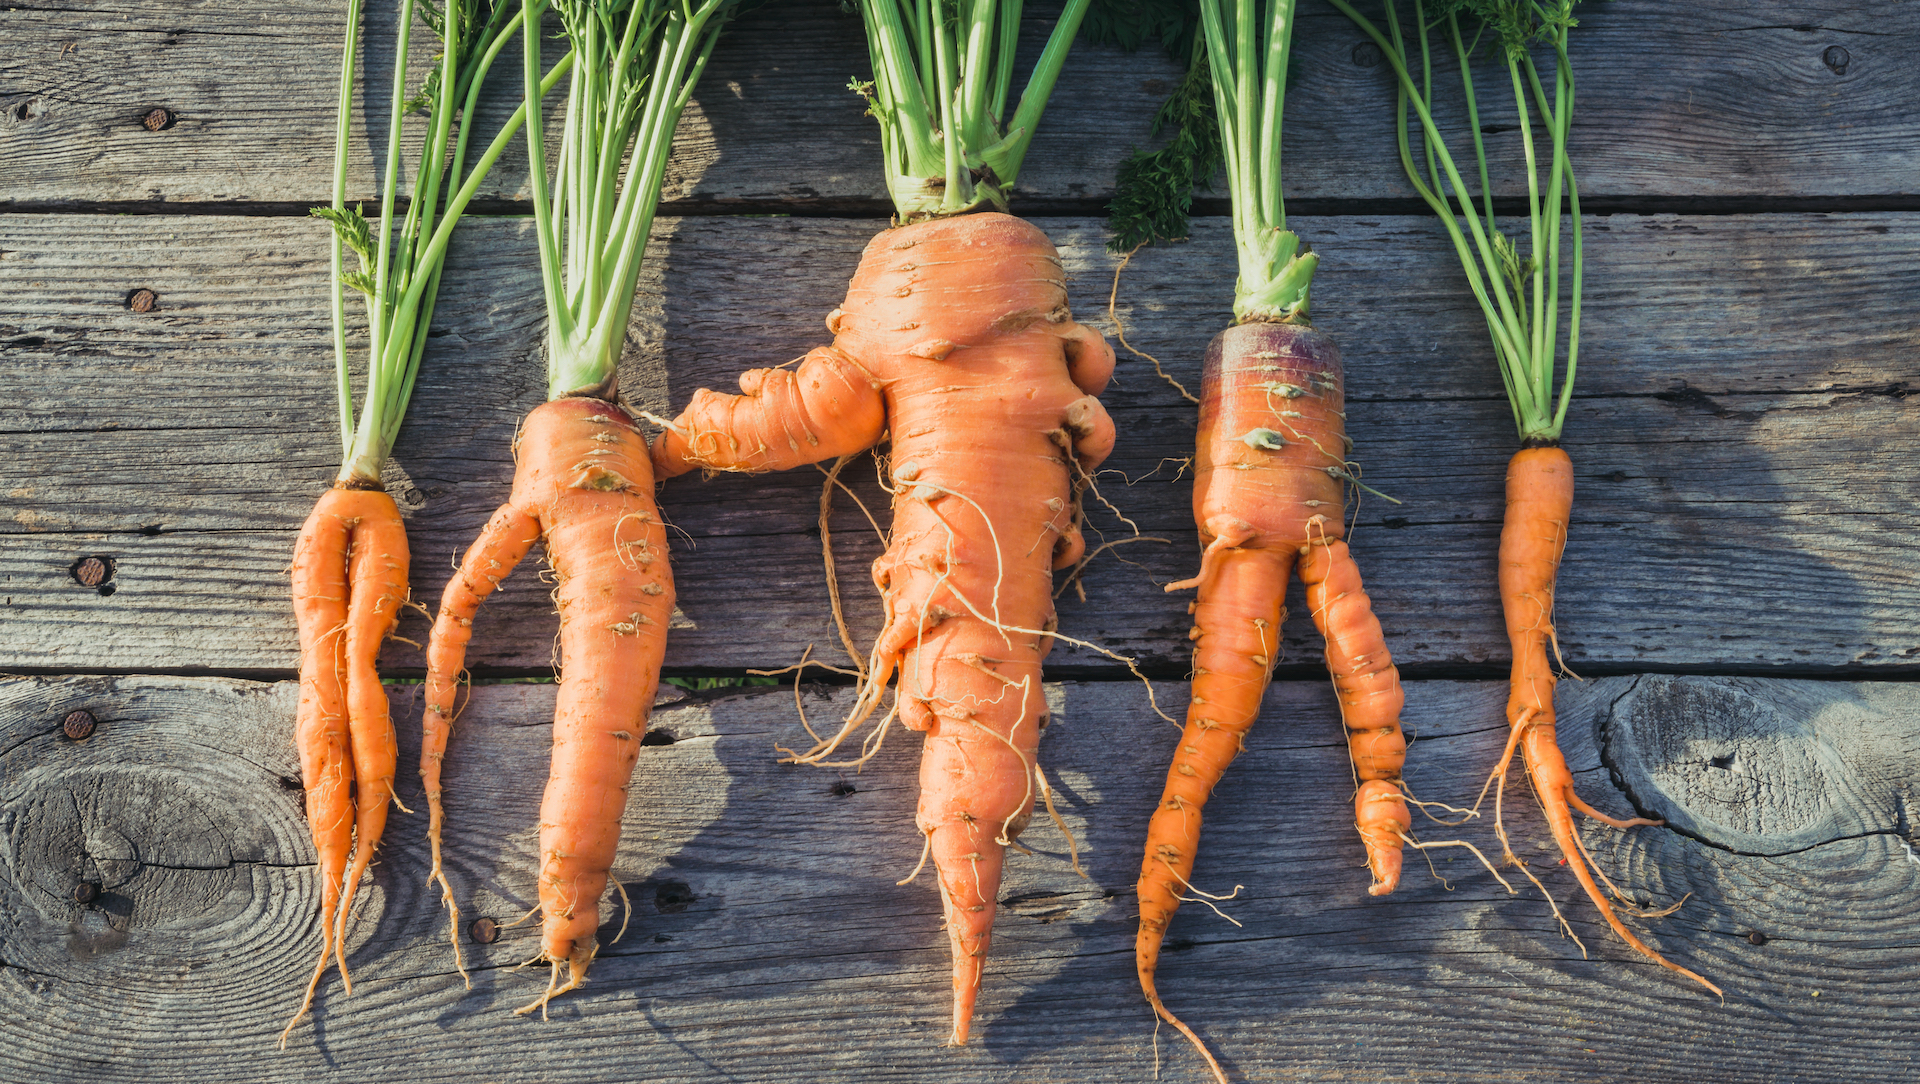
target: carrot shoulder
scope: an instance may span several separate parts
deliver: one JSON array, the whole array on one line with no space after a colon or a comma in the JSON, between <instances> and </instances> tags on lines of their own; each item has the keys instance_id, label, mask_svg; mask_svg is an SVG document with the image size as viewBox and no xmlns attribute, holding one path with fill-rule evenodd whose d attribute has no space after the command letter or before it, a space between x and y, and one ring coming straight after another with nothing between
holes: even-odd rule
<instances>
[{"instance_id":1,"label":"carrot shoulder","mask_svg":"<svg viewBox=\"0 0 1920 1084\"><path fill-rule=\"evenodd\" d=\"M561 660L555 710L552 765L540 812L538 892L543 921L540 957L554 966L547 992L521 1011L542 1007L555 995L580 987L597 952L598 907L613 865L629 783L656 690L674 596L645 440L622 407L596 398L570 397L548 401L529 414L517 442L518 466L511 495L467 553L443 595L430 643L421 769L428 796L435 873L451 908L452 892L440 870L441 764L453 716L454 697L477 608L539 539L544 541L556 584Z\"/></svg>"},{"instance_id":2,"label":"carrot shoulder","mask_svg":"<svg viewBox=\"0 0 1920 1084\"><path fill-rule=\"evenodd\" d=\"M799 758L819 763L877 706L887 682L898 674L898 712L905 726L925 733L917 823L935 864L953 955L954 1043L965 1043L986 957L1006 848L1028 823L1036 795L1036 743L1047 712L1039 680L1054 625L1051 572L1081 554L1077 481L1105 457L1114 442L1112 423L1094 395L1111 375L1113 356L1100 335L1071 322L1058 255L1040 230L1008 214L978 213L891 229L869 243L842 306L827 318L835 343L812 352L797 370L755 370L742 377L739 397L700 391L653 449L661 476L693 469L776 470L859 451L890 433L894 517L889 546L873 568L886 613L858 705L840 734Z\"/></svg>"}]
</instances>

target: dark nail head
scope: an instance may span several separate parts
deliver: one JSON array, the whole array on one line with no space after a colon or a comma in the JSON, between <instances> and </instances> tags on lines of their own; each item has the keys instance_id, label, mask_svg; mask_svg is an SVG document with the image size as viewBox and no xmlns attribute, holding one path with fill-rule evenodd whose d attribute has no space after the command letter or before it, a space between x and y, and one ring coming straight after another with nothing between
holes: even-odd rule
<instances>
[{"instance_id":1,"label":"dark nail head","mask_svg":"<svg viewBox=\"0 0 1920 1084\"><path fill-rule=\"evenodd\" d=\"M1757 931L1753 931L1748 934L1748 939L1750 943L1756 946L1763 946L1768 942L1769 938L1764 933Z\"/></svg>"},{"instance_id":2,"label":"dark nail head","mask_svg":"<svg viewBox=\"0 0 1920 1084\"><path fill-rule=\"evenodd\" d=\"M491 944L496 942L500 935L500 928L497 922L490 918L482 917L474 920L469 927L469 934L472 941L481 944Z\"/></svg>"},{"instance_id":3,"label":"dark nail head","mask_svg":"<svg viewBox=\"0 0 1920 1084\"><path fill-rule=\"evenodd\" d=\"M1375 68L1384 60L1384 55L1377 45L1370 41L1362 41L1354 46L1351 52L1351 60L1354 65L1364 68Z\"/></svg>"},{"instance_id":4,"label":"dark nail head","mask_svg":"<svg viewBox=\"0 0 1920 1084\"><path fill-rule=\"evenodd\" d=\"M63 733L70 739L77 741L88 737L94 730L96 723L95 717L85 710L75 710L65 717L62 724Z\"/></svg>"},{"instance_id":5,"label":"dark nail head","mask_svg":"<svg viewBox=\"0 0 1920 1084\"><path fill-rule=\"evenodd\" d=\"M109 577L111 570L105 559L95 556L90 556L78 560L71 570L72 577L82 585L88 587L97 587Z\"/></svg>"},{"instance_id":6,"label":"dark nail head","mask_svg":"<svg viewBox=\"0 0 1920 1084\"><path fill-rule=\"evenodd\" d=\"M1836 74L1844 74L1849 66L1851 61L1850 53L1845 47L1834 45L1825 49L1822 55L1822 62Z\"/></svg>"},{"instance_id":7,"label":"dark nail head","mask_svg":"<svg viewBox=\"0 0 1920 1084\"><path fill-rule=\"evenodd\" d=\"M72 893L74 901L78 904L84 905L92 903L99 896L100 887L97 883L83 881L75 886Z\"/></svg>"},{"instance_id":8,"label":"dark nail head","mask_svg":"<svg viewBox=\"0 0 1920 1084\"><path fill-rule=\"evenodd\" d=\"M155 108L142 117L142 124L148 131L157 132L165 130L172 126L175 119L173 114L165 108Z\"/></svg>"},{"instance_id":9,"label":"dark nail head","mask_svg":"<svg viewBox=\"0 0 1920 1084\"><path fill-rule=\"evenodd\" d=\"M127 305L130 310L136 313L147 313L153 311L157 304L157 294L150 289L142 288L134 291L128 295Z\"/></svg>"}]
</instances>

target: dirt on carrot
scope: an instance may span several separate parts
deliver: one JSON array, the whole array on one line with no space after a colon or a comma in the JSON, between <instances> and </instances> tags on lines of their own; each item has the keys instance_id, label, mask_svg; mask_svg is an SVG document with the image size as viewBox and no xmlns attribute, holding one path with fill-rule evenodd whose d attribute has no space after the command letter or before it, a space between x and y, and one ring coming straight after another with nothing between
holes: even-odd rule
<instances>
[{"instance_id":1,"label":"dirt on carrot","mask_svg":"<svg viewBox=\"0 0 1920 1084\"><path fill-rule=\"evenodd\" d=\"M1027 827L1039 790L1036 744L1048 711L1040 685L1042 662L1053 645L1052 570L1071 565L1083 554L1079 486L1113 446L1114 426L1096 397L1112 373L1113 354L1099 334L1071 320L1058 253L1037 227L1002 213L977 213L890 229L869 243L844 302L826 319L835 343L812 351L797 369L756 369L740 377L741 396L700 391L654 446L655 469L664 477L693 469L755 471L779 470L862 451L889 433L894 515L889 547L873 568L886 613L857 706L841 730L794 759L821 764L878 708L888 682L898 673L897 713L907 728L925 733L917 823L934 862L954 959L954 1044L965 1043L988 951L1006 847ZM869 755L885 732L885 719L866 744Z\"/></svg>"}]
</instances>

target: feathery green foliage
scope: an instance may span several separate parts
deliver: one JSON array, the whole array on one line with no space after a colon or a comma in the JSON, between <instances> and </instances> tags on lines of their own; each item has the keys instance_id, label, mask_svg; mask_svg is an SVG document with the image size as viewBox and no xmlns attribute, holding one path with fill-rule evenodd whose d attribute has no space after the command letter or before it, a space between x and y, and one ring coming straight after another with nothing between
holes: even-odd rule
<instances>
[{"instance_id":1,"label":"feathery green foliage","mask_svg":"<svg viewBox=\"0 0 1920 1084\"><path fill-rule=\"evenodd\" d=\"M515 114L468 171L465 166L479 90L494 59L523 20L509 11L510 0L451 0L443 10L424 0L401 0L385 165L377 230L360 209L347 210L344 198L353 91L363 0L348 0L348 24L339 94L332 206L311 212L332 226L332 319L344 460L342 481L376 481L398 432L418 370L451 232L480 183L525 118L524 110ZM356 420L345 324L345 294L349 289L365 295L370 335L364 406ZM415 174L413 196L396 232L395 212L403 143L403 121L411 112L426 112L429 126ZM436 35L442 47L434 68L414 97L406 96L410 39L417 14ZM349 271L342 265L348 248L359 258L359 270Z\"/></svg>"},{"instance_id":2,"label":"feathery green foliage","mask_svg":"<svg viewBox=\"0 0 1920 1084\"><path fill-rule=\"evenodd\" d=\"M1136 151L1119 167L1114 198L1109 205L1110 249L1117 252L1131 250L1146 242L1182 239L1190 233L1189 219L1196 186L1206 186L1225 160L1215 113L1211 72L1202 43L1197 40L1190 47L1193 54L1185 77L1157 113L1150 135L1172 128L1171 140L1155 151Z\"/></svg>"}]
</instances>

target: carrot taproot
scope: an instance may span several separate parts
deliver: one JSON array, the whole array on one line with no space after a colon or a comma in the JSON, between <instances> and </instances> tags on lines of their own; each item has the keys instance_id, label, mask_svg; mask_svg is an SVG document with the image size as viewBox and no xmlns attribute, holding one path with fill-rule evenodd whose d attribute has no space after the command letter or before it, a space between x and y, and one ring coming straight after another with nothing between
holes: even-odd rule
<instances>
[{"instance_id":1,"label":"carrot taproot","mask_svg":"<svg viewBox=\"0 0 1920 1084\"><path fill-rule=\"evenodd\" d=\"M1167 927L1190 885L1205 804L1257 718L1279 648L1287 580L1297 565L1312 616L1324 639L1357 781L1354 814L1372 876L1371 895L1389 894L1398 882L1403 838L1411 823L1398 782L1406 748L1398 717L1404 700L1397 674L1343 536L1346 479L1342 374L1338 350L1330 338L1299 323L1257 321L1230 327L1209 345L1203 370L1193 503L1205 548L1198 577L1166 585L1169 591L1194 588L1192 692L1186 725L1149 827L1138 885L1140 919L1135 961L1143 991L1158 1014L1188 1037L1223 1081L1226 1076L1196 1034L1163 1005L1154 976Z\"/></svg>"},{"instance_id":2,"label":"carrot taproot","mask_svg":"<svg viewBox=\"0 0 1920 1084\"><path fill-rule=\"evenodd\" d=\"M1558 674L1548 651L1558 654L1553 618L1554 590L1566 540L1574 487L1570 456L1556 444L1538 444L1523 448L1510 459L1506 481L1506 507L1499 549L1499 585L1512 658L1508 706L1509 741L1494 771L1502 788L1515 751L1519 751L1551 833L1568 866L1611 929L1639 953L1721 995L1719 986L1651 949L1625 926L1593 875L1572 819L1572 809L1616 828L1658 826L1663 822L1645 818L1615 818L1594 808L1575 793L1572 776L1557 740L1554 698ZM1508 862L1518 865L1500 817L1494 822Z\"/></svg>"},{"instance_id":3,"label":"carrot taproot","mask_svg":"<svg viewBox=\"0 0 1920 1084\"><path fill-rule=\"evenodd\" d=\"M886 613L857 706L839 733L797 758L818 763L876 708L890 679L898 673L898 712L905 727L925 733L916 821L936 870L953 960L953 1044L965 1043L988 949L1006 848L1028 823L1038 791L1036 748L1048 710L1040 686L1042 662L1053 645L1052 570L1069 566L1082 554L1078 483L1110 452L1116 432L1096 396L1110 377L1114 357L1101 335L1071 321L1058 253L1040 230L1018 218L991 212L931 220L883 232L868 245L843 302L827 319L835 342L811 352L797 369L756 369L740 377L740 396L701 390L654 444L655 471L664 478L693 469L775 471L864 450L889 433L894 518L888 547L872 568Z\"/></svg>"},{"instance_id":4,"label":"carrot taproot","mask_svg":"<svg viewBox=\"0 0 1920 1084\"><path fill-rule=\"evenodd\" d=\"M442 596L429 647L421 767L429 805L433 871L452 905L452 890L441 870L442 764L453 717L453 703L478 607L540 539L545 541L560 618L560 668L555 708L552 768L540 811L538 895L543 918L540 959L553 965L548 991L521 1011L542 1007L555 995L580 987L597 952L598 904L608 884L629 783L657 686L674 599L664 528L655 505L646 442L622 407L595 398L568 397L549 401L529 413L516 444L518 464L511 494L469 549Z\"/></svg>"}]
</instances>

